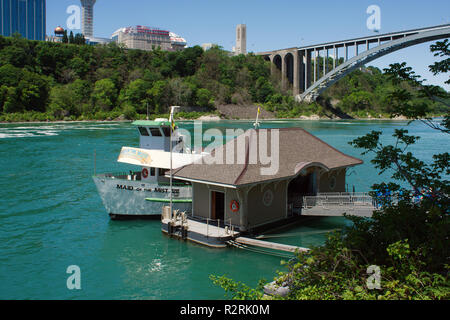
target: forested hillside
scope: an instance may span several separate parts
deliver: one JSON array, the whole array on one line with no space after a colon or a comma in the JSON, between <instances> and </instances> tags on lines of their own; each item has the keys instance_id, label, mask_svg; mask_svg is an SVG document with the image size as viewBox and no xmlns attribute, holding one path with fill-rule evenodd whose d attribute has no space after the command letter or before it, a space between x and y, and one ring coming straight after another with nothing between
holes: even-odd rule
<instances>
[{"instance_id":1,"label":"forested hillside","mask_svg":"<svg viewBox=\"0 0 450 320\"><path fill-rule=\"evenodd\" d=\"M179 52L128 50L117 45L97 46L30 41L17 36L8 38L0 37L0 121L114 119L120 117L129 119L144 118L148 108L152 116L166 113L170 105L193 106L205 107L214 112L216 105L238 104L243 105L260 104L279 117L297 117L303 114L327 114L326 110L317 103L309 105L296 103L288 90L282 91L276 75L270 76L270 65L260 57L250 54L246 56L231 56L225 51L216 47L204 52L198 45ZM324 98L331 98L338 101L338 108L345 112L365 117L368 113L381 114L389 108L389 102L384 99L385 94L393 85L378 69L369 68L354 73L341 81L327 91ZM439 113L439 105L432 108Z\"/></svg>"}]
</instances>

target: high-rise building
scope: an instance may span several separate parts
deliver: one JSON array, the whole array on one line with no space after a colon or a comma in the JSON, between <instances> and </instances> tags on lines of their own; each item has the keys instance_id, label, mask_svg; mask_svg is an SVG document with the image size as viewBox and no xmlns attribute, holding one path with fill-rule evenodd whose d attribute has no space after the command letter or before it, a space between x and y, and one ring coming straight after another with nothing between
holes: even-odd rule
<instances>
[{"instance_id":1,"label":"high-rise building","mask_svg":"<svg viewBox=\"0 0 450 320\"><path fill-rule=\"evenodd\" d=\"M150 51L159 47L163 50L170 51L175 51L182 50L186 47L187 43L185 39L174 33L164 30L158 28L142 26L138 25L139 26L122 28L113 33L111 39L116 42L123 44L130 49L138 49Z\"/></svg>"},{"instance_id":2,"label":"high-rise building","mask_svg":"<svg viewBox=\"0 0 450 320\"><path fill-rule=\"evenodd\" d=\"M80 0L81 2L82 8L81 12L82 26L81 25L82 30L81 30L83 35L87 38L93 37L94 35L93 25L94 19L94 6L96 2L96 0Z\"/></svg>"},{"instance_id":3,"label":"high-rise building","mask_svg":"<svg viewBox=\"0 0 450 320\"><path fill-rule=\"evenodd\" d=\"M4 36L10 36L16 33L20 33L22 37L32 40L45 40L46 30L46 0L0 0L0 34Z\"/></svg>"},{"instance_id":4,"label":"high-rise building","mask_svg":"<svg viewBox=\"0 0 450 320\"><path fill-rule=\"evenodd\" d=\"M247 54L247 46L246 48L247 40L247 32L246 25L244 24L239 24L236 29L236 42L235 53L236 55L243 54Z\"/></svg>"}]
</instances>

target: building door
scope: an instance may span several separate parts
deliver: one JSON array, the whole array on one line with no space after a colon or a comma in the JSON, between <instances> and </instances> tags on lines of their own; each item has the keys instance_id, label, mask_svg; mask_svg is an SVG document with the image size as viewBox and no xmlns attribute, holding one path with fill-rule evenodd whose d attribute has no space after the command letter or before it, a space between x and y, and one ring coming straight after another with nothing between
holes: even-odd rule
<instances>
[{"instance_id":1,"label":"building door","mask_svg":"<svg viewBox=\"0 0 450 320\"><path fill-rule=\"evenodd\" d=\"M223 192L211 191L211 219L216 220L224 220L225 210L225 195Z\"/></svg>"},{"instance_id":2,"label":"building door","mask_svg":"<svg viewBox=\"0 0 450 320\"><path fill-rule=\"evenodd\" d=\"M288 186L288 206L292 206L293 213L299 214L301 209L303 205L303 196L313 196L317 194L316 173L312 172L304 176L300 175L291 181Z\"/></svg>"}]
</instances>

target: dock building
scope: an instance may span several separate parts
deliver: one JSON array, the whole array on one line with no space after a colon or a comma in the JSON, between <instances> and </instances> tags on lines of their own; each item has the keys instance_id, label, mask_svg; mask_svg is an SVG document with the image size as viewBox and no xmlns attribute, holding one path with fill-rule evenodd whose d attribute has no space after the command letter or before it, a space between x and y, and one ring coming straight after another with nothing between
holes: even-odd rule
<instances>
[{"instance_id":1,"label":"dock building","mask_svg":"<svg viewBox=\"0 0 450 320\"><path fill-rule=\"evenodd\" d=\"M258 129L245 132L245 161L240 164L226 164L231 157L237 157L239 141L242 137L238 137L213 150L212 154L223 155L223 164L192 163L173 171L173 177L178 180L187 181L192 184L192 212L189 218L201 221L222 221L239 232L251 232L275 223L279 223L314 209L324 201L323 195L329 197L336 196L341 201L348 199L347 206L337 206L337 213L349 209L349 204L355 205L359 199L351 199L351 195L346 193L346 172L348 168L362 164L361 160L345 154L304 130L297 128L283 128L281 129ZM257 161L251 161L255 149L261 146L260 139L267 137L267 150L278 150L279 160L278 170L273 174L269 175L262 174L262 169L268 165L258 157ZM374 210L371 201L362 203L357 210L358 214L369 215ZM278 135L278 139L271 140L274 134Z\"/></svg>"}]
</instances>

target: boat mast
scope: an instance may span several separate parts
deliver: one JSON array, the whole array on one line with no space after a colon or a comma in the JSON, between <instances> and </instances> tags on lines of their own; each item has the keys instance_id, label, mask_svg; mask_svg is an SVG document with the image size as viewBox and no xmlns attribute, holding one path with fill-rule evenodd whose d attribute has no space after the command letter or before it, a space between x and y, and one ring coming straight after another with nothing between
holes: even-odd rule
<instances>
[{"instance_id":1,"label":"boat mast","mask_svg":"<svg viewBox=\"0 0 450 320\"><path fill-rule=\"evenodd\" d=\"M172 193L172 182L173 178L172 169L172 137L175 124L174 121L174 115L175 109L180 108L177 106L172 106L171 108L170 117L169 122L170 120L170 216L172 219L173 211L173 205L172 200L173 202Z\"/></svg>"}]
</instances>

